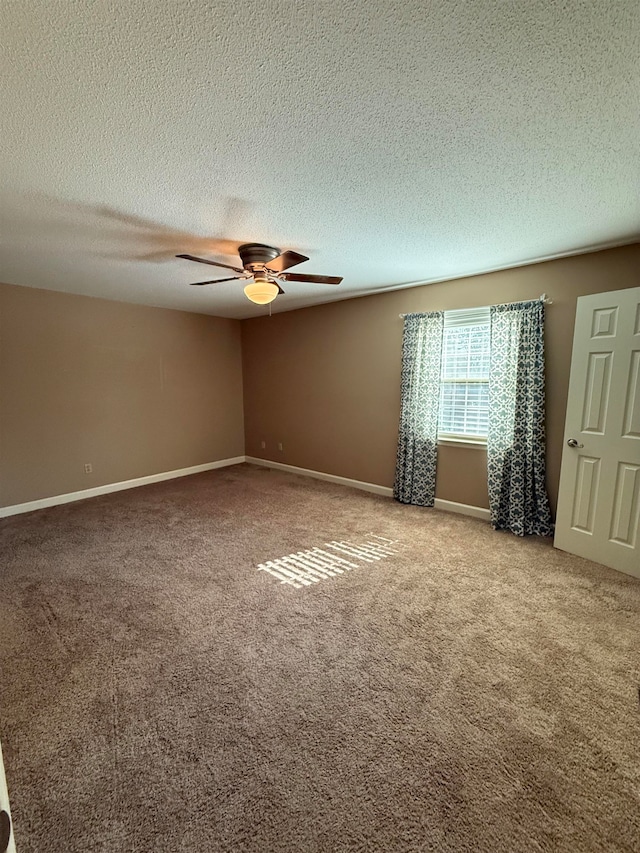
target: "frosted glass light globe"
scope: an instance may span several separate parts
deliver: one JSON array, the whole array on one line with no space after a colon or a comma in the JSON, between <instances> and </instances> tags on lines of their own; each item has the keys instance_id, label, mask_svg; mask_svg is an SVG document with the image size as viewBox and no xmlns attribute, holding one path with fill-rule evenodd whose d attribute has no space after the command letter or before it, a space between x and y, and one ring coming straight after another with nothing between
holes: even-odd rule
<instances>
[{"instance_id":1,"label":"frosted glass light globe","mask_svg":"<svg viewBox=\"0 0 640 853\"><path fill-rule=\"evenodd\" d=\"M267 304L275 299L279 292L278 286L274 283L266 279L259 279L247 285L244 289L245 294L250 301L260 305Z\"/></svg>"}]
</instances>

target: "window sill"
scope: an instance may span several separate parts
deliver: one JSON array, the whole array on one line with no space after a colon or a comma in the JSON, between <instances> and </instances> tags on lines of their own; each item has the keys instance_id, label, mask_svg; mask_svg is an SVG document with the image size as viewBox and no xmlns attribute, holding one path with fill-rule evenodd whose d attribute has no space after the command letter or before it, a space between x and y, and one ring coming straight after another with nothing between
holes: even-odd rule
<instances>
[{"instance_id":1,"label":"window sill","mask_svg":"<svg viewBox=\"0 0 640 853\"><path fill-rule=\"evenodd\" d=\"M486 440L481 440L450 438L446 438L438 438L437 442L438 446L470 447L482 449L486 450L487 444Z\"/></svg>"}]
</instances>

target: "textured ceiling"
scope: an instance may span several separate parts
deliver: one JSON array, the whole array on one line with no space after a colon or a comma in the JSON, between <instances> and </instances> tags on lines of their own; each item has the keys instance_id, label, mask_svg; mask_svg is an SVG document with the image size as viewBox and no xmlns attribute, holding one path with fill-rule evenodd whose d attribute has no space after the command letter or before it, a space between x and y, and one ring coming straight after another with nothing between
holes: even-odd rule
<instances>
[{"instance_id":1,"label":"textured ceiling","mask_svg":"<svg viewBox=\"0 0 640 853\"><path fill-rule=\"evenodd\" d=\"M234 242L257 241L300 250L312 259L294 271L345 276L339 288L290 283L272 309L285 310L380 289L459 276L604 245L631 242L640 232L640 4L635 0L476 0L400 0L394 4L364 0L247 0L240 2L117 0L3 0L0 11L4 45L2 63L2 208L1 281L235 317L255 316L267 310L248 303L237 283L190 289L187 282L214 278L215 269L171 258L177 252L207 253L224 261Z\"/></svg>"}]
</instances>

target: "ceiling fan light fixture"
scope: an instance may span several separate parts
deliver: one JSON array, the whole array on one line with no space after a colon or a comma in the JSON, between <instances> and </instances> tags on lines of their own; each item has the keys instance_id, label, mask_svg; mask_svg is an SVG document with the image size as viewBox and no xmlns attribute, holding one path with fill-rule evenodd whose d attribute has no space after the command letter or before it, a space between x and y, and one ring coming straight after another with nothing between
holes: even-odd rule
<instances>
[{"instance_id":1,"label":"ceiling fan light fixture","mask_svg":"<svg viewBox=\"0 0 640 853\"><path fill-rule=\"evenodd\" d=\"M244 292L248 299L256 304L262 305L267 304L273 301L279 293L279 286L266 278L257 276L253 282L245 286Z\"/></svg>"},{"instance_id":2,"label":"ceiling fan light fixture","mask_svg":"<svg viewBox=\"0 0 640 853\"><path fill-rule=\"evenodd\" d=\"M257 305L265 305L272 302L278 294L285 293L275 279L280 279L286 282L297 282L318 284L337 285L342 282L342 277L292 273L287 270L310 259L292 250L285 251L263 244L252 243L239 245L238 250L242 267L233 266L206 258L202 258L189 254L180 254L175 257L228 269L238 274L234 277L191 283L196 286L205 285L213 285L233 280L242 281L253 278L253 282L247 284L244 288L244 292L248 299Z\"/></svg>"}]
</instances>

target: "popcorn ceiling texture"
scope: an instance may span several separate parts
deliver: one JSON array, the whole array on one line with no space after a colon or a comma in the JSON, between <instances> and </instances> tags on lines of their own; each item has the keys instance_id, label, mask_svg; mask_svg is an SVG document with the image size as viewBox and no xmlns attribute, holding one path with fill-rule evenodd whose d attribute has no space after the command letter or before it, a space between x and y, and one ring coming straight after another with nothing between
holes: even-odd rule
<instances>
[{"instance_id":1,"label":"popcorn ceiling texture","mask_svg":"<svg viewBox=\"0 0 640 853\"><path fill-rule=\"evenodd\" d=\"M211 277L194 264L172 259L174 252L221 250L211 237L261 241L305 251L312 260L297 270L346 276L339 289L291 283L273 309L284 310L387 286L451 277L634 238L640 227L640 6L635 0L504 3L408 0L399 4L372 4L366 0L206 2L56 2L7 0L0 11L3 40L3 242L0 252L0 281L238 317L265 312L248 303L236 282L199 290L186 284Z\"/></svg>"}]
</instances>

